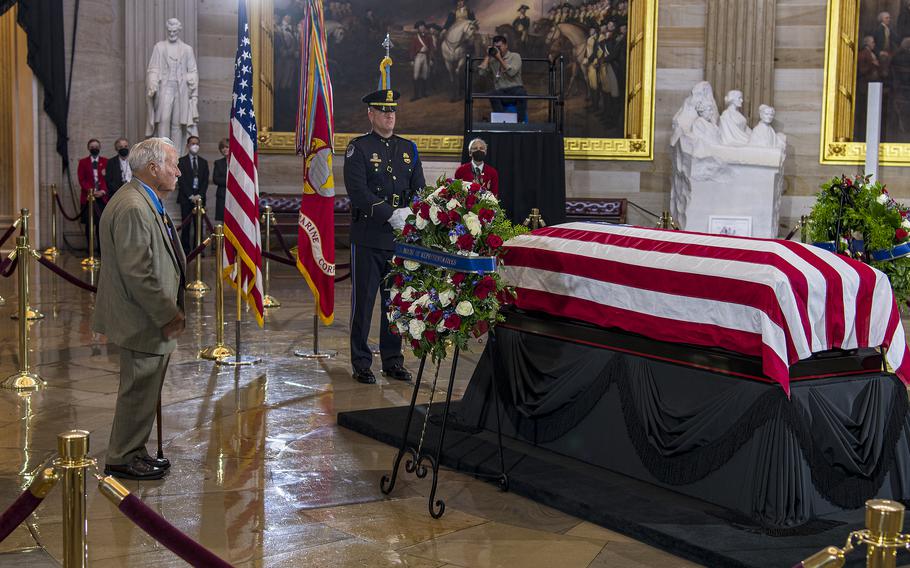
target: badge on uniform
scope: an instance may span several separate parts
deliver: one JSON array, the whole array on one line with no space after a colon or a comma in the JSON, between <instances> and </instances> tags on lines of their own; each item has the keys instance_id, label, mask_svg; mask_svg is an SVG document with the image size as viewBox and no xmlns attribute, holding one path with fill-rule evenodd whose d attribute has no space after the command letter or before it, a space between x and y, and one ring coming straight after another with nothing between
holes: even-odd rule
<instances>
[{"instance_id":1,"label":"badge on uniform","mask_svg":"<svg viewBox=\"0 0 910 568\"><path fill-rule=\"evenodd\" d=\"M349 158L353 155L355 148L355 147L352 143L348 145L345 156L347 157L345 158Z\"/></svg>"},{"instance_id":2,"label":"badge on uniform","mask_svg":"<svg viewBox=\"0 0 910 568\"><path fill-rule=\"evenodd\" d=\"M402 158L403 156L403 159L404 163L409 164L411 163L411 159L408 153L406 152L404 152Z\"/></svg>"},{"instance_id":3,"label":"badge on uniform","mask_svg":"<svg viewBox=\"0 0 910 568\"><path fill-rule=\"evenodd\" d=\"M379 157L377 153L373 152L371 159L369 161L374 164L378 166L382 161Z\"/></svg>"},{"instance_id":4,"label":"badge on uniform","mask_svg":"<svg viewBox=\"0 0 910 568\"><path fill-rule=\"evenodd\" d=\"M399 205L400 200L400 196L398 194L394 194L392 197L392 206L397 208Z\"/></svg>"}]
</instances>

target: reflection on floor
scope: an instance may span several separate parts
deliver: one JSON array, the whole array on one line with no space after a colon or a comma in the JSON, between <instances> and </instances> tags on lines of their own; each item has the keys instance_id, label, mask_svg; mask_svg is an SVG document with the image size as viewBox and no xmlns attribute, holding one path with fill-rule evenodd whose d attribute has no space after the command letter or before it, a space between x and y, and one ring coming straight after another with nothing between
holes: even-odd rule
<instances>
[{"instance_id":1,"label":"reflection on floor","mask_svg":"<svg viewBox=\"0 0 910 568\"><path fill-rule=\"evenodd\" d=\"M381 379L378 385L361 385L351 380L347 344L350 283L338 287L335 325L321 330L320 346L340 352L335 360L312 362L293 357L294 348L312 347L312 300L301 278L284 267L273 269L272 293L283 305L267 316L265 330L258 330L248 313L242 327L245 351L262 356L264 363L237 371L195 358L198 350L214 342L213 296L188 301L188 330L172 360L163 395L165 452L175 465L163 482L125 482L146 503L211 550L238 567L369 566L450 567L678 567L694 565L643 544L456 473L443 472L439 492L448 501L444 518L433 521L426 512L429 481L401 477L391 499L379 493L379 477L389 469L395 452L390 447L335 426L338 411L407 404L411 386ZM74 427L91 431L91 454L102 459L107 445L118 383L116 350L91 334L92 297L37 266L31 302L48 317L30 325L35 369L49 382L47 389L27 397L0 391L0 509L13 501L24 485L25 475L54 454L57 434ZM122 566L182 566L186 565L127 520L89 483L89 564L95 568ZM60 491L58 487L27 522L0 545L0 553L41 546L58 561L63 557ZM16 325L7 319L16 303L13 279L0 279L0 293L7 301L0 314L0 378L14 372L17 362ZM480 345L459 364L455 396L460 396L477 360ZM37 550L20 557L0 555L0 566L44 566ZM58 261L72 272L89 279L71 256ZM225 313L235 315L233 298L226 298ZM211 284L211 258L205 260L206 280ZM233 339L234 321L228 321L225 336Z\"/></svg>"}]
</instances>

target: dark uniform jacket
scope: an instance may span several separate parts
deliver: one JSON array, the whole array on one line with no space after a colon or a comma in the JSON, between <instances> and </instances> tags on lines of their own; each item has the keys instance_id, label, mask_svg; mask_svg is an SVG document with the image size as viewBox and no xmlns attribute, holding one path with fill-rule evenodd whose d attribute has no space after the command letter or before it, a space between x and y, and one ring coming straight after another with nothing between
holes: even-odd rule
<instances>
[{"instance_id":1,"label":"dark uniform jacket","mask_svg":"<svg viewBox=\"0 0 910 568\"><path fill-rule=\"evenodd\" d=\"M189 198L193 195L199 195L202 199L202 205L205 206L205 201L207 189L209 181L209 169L208 162L202 157L197 155L197 166L198 188L193 190L193 175L191 163L189 155L184 155L178 159L178 167L181 174L178 180L178 192L177 199L178 203L185 207L192 207L192 203Z\"/></svg>"},{"instance_id":2,"label":"dark uniform jacket","mask_svg":"<svg viewBox=\"0 0 910 568\"><path fill-rule=\"evenodd\" d=\"M424 176L416 145L411 141L395 135L387 140L372 132L354 139L347 147L344 165L344 180L347 193L352 203L351 244L386 250L394 250L395 244L393 230L388 221L396 208L408 206L415 192L425 186Z\"/></svg>"}]
</instances>

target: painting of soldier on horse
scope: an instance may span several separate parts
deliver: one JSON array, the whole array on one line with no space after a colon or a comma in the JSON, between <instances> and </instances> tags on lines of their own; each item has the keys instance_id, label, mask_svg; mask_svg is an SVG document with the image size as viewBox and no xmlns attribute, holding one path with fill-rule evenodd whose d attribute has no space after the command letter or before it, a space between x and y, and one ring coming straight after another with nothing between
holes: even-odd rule
<instances>
[{"instance_id":1,"label":"painting of soldier on horse","mask_svg":"<svg viewBox=\"0 0 910 568\"><path fill-rule=\"evenodd\" d=\"M562 58L565 66L566 110L566 136L606 138L623 137L626 70L628 2L615 0L528 0L512 2L499 0L425 0L419 3L405 0L334 0L325 2L329 66L335 98L335 132L360 132L364 123L360 96L375 80L382 39L390 34L393 84L405 103L398 117L397 131L433 135L459 135L462 129L466 56L484 57L495 35L507 38L509 49L523 58ZM303 0L274 0L274 131L292 131L295 123L297 87L300 72L299 23L303 13ZM522 72L528 94L545 94L547 89L547 63L524 62ZM531 122L545 122L547 105L530 103L528 110ZM489 91L493 88L489 81L476 75L473 80L475 92ZM484 105L477 105L479 112L490 112Z\"/></svg>"}]
</instances>

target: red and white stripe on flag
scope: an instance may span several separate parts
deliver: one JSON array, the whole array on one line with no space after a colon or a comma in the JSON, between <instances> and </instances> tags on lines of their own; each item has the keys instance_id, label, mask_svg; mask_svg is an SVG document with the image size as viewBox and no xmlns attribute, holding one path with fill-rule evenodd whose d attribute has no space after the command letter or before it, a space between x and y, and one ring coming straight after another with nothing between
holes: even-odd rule
<instances>
[{"instance_id":1,"label":"red and white stripe on flag","mask_svg":"<svg viewBox=\"0 0 910 568\"><path fill-rule=\"evenodd\" d=\"M789 392L789 365L814 353L834 348L887 347L887 361L905 383L910 379L910 358L899 313L887 276L867 265L812 246L790 241L733 237L590 223L568 223L535 231L509 240L501 273L506 281L518 288L517 307L629 331L662 341L719 347L762 358L764 373Z\"/></svg>"},{"instance_id":2,"label":"red and white stripe on flag","mask_svg":"<svg viewBox=\"0 0 910 568\"><path fill-rule=\"evenodd\" d=\"M257 130L254 110L252 85L254 78L246 1L238 0L238 46L235 59L235 72L230 119L229 152L224 221L226 267L225 274L235 286L240 285L247 303L254 310L258 325L263 326L263 280L261 271L262 259L260 236L259 215Z\"/></svg>"}]
</instances>

